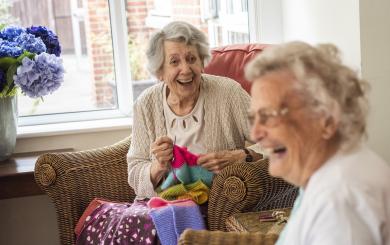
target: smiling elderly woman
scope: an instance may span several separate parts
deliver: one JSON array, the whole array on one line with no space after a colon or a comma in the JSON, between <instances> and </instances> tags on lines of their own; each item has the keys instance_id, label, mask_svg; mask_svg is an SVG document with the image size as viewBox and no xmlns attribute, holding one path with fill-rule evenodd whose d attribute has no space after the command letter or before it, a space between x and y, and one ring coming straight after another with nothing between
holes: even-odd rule
<instances>
[{"instance_id":1,"label":"smiling elderly woman","mask_svg":"<svg viewBox=\"0 0 390 245\"><path fill-rule=\"evenodd\" d=\"M197 204L206 203L208 196L208 189L211 184L213 173L217 173L230 164L240 161L260 159L261 155L252 150L245 149L245 142L249 137L249 124L247 120L247 109L251 99L236 81L227 78L203 74L203 68L209 56L209 47L204 34L193 26L184 22L172 22L151 37L147 53L149 71L161 81L143 92L134 104L134 116L131 145L127 156L128 164L128 182L138 196L133 203L104 203L92 211L83 224L76 244L157 244L158 240L163 244L176 244L176 237L186 228L204 229L204 223ZM190 160L182 169L176 168L177 159L183 160L182 156L186 156L185 160ZM165 205L168 201L157 198L158 193L162 198L164 193L169 195L169 208L157 208ZM191 201L173 200L171 199L186 199ZM178 151L181 155L174 156ZM180 206L177 211L175 204ZM184 208L186 215L181 213Z\"/></svg>"},{"instance_id":2,"label":"smiling elderly woman","mask_svg":"<svg viewBox=\"0 0 390 245\"><path fill-rule=\"evenodd\" d=\"M139 198L149 198L156 195L155 189L168 174L173 156L173 144L186 147L193 153L202 154L199 158L197 163L204 169L217 173L229 164L239 161L244 161L249 156L254 160L260 159L261 155L252 150L245 149L245 140L249 140L249 125L246 120L250 97L237 82L227 78L203 74L203 69L210 56L208 43L204 34L193 26L184 22L177 21L169 24L152 36L147 50L148 66L149 71L158 78L161 82L145 91L137 100L134 107L134 120L132 134L132 141L128 155L129 183Z\"/></svg>"},{"instance_id":3,"label":"smiling elderly woman","mask_svg":"<svg viewBox=\"0 0 390 245\"><path fill-rule=\"evenodd\" d=\"M390 166L367 147L362 140L366 132L367 101L366 97L367 83L359 78L356 73L341 63L337 48L332 45L321 45L316 47L300 42L293 42L267 49L247 66L246 73L253 82L252 90L251 115L252 126L251 135L269 154L270 164L269 168L271 175L280 177L293 184L300 187L300 194L295 202L291 217L277 244L354 244L390 244Z\"/></svg>"}]
</instances>

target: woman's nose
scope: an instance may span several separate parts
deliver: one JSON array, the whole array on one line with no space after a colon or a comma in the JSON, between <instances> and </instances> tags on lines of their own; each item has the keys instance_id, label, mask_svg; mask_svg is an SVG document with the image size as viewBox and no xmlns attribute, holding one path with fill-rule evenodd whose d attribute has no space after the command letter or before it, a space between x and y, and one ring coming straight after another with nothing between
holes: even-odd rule
<instances>
[{"instance_id":1,"label":"woman's nose","mask_svg":"<svg viewBox=\"0 0 390 245\"><path fill-rule=\"evenodd\" d=\"M259 142L263 140L266 137L267 133L266 127L260 123L258 122L260 121L256 120L255 121L251 127L251 140L255 142Z\"/></svg>"},{"instance_id":2,"label":"woman's nose","mask_svg":"<svg viewBox=\"0 0 390 245\"><path fill-rule=\"evenodd\" d=\"M192 72L190 64L189 64L185 62L183 62L181 66L181 73L183 74L187 74Z\"/></svg>"}]
</instances>

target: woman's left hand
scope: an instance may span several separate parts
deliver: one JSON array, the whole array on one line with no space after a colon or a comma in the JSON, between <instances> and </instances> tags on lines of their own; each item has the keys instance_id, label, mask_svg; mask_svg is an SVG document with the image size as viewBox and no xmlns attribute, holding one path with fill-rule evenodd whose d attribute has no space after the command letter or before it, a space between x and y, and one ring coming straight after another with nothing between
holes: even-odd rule
<instances>
[{"instance_id":1,"label":"woman's left hand","mask_svg":"<svg viewBox=\"0 0 390 245\"><path fill-rule=\"evenodd\" d=\"M217 152L200 155L198 159L197 164L203 167L212 172L217 174L223 169L227 166L233 163L237 162L244 161L246 155L244 151L242 150L236 150L228 151L230 150L225 150L223 151Z\"/></svg>"}]
</instances>

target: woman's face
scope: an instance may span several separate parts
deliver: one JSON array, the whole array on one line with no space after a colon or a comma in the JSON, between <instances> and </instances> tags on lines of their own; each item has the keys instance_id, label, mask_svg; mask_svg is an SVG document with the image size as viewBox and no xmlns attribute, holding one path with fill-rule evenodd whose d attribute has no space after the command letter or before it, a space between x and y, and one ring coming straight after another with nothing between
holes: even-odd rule
<instances>
[{"instance_id":1,"label":"woman's face","mask_svg":"<svg viewBox=\"0 0 390 245\"><path fill-rule=\"evenodd\" d=\"M164 63L158 75L160 80L163 80L167 85L170 91L180 98L186 98L197 93L200 86L201 78L201 74L203 71L203 63L199 56L196 46L188 45L182 42L166 41L164 43Z\"/></svg>"},{"instance_id":2,"label":"woman's face","mask_svg":"<svg viewBox=\"0 0 390 245\"><path fill-rule=\"evenodd\" d=\"M259 143L262 148L266 150L269 154L270 165L269 166L270 174L277 177L281 177L287 181L295 185L302 186L306 184L308 170L311 171L311 166L318 166L317 163L322 165L324 151L328 145L327 140L323 138L323 124L318 116L315 116L308 107L298 92L293 86L298 82L290 73L284 72L279 73L273 72L266 75L256 80L251 89L252 101L251 99L250 118L252 124L251 135L253 140Z\"/></svg>"}]
</instances>

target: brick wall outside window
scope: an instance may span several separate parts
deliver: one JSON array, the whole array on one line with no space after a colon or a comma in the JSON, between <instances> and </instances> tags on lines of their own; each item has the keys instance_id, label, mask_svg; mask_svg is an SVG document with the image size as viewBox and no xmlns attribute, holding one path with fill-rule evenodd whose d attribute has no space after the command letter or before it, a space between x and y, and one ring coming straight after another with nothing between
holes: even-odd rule
<instances>
[{"instance_id":1,"label":"brick wall outside window","mask_svg":"<svg viewBox=\"0 0 390 245\"><path fill-rule=\"evenodd\" d=\"M94 93L95 102L98 107L106 107L115 104L113 100L115 91L112 83L115 79L114 70L113 53L110 29L108 1L96 0L88 0L86 22L86 29L88 53L93 74L95 88ZM147 80L149 76L144 68L146 62L144 53L145 47L151 34L155 29L146 26L145 21L148 16L149 11L154 9L154 0L127 0L127 7L126 5L129 44L129 54L132 72L132 79L135 83L139 80ZM201 21L200 0L172 0L172 20L183 20L191 23L207 33L207 24Z\"/></svg>"}]
</instances>

